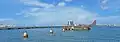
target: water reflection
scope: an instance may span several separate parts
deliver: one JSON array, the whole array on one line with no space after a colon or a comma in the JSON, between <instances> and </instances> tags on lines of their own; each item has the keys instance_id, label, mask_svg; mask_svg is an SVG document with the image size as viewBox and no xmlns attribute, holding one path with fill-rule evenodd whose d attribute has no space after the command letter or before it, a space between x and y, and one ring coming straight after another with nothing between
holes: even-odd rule
<instances>
[{"instance_id":1,"label":"water reflection","mask_svg":"<svg viewBox=\"0 0 120 42\"><path fill-rule=\"evenodd\" d=\"M27 40L29 38L24 38L22 39Z\"/></svg>"}]
</instances>

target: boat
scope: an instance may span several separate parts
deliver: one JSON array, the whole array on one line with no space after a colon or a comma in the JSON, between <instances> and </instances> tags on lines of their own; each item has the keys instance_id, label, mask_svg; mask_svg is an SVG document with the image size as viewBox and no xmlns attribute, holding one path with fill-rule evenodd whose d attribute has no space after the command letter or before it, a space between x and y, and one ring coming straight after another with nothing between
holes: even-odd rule
<instances>
[{"instance_id":1,"label":"boat","mask_svg":"<svg viewBox=\"0 0 120 42\"><path fill-rule=\"evenodd\" d=\"M63 30L90 30L91 28L92 27L88 26L82 25L84 26L65 26L64 25Z\"/></svg>"},{"instance_id":2,"label":"boat","mask_svg":"<svg viewBox=\"0 0 120 42\"><path fill-rule=\"evenodd\" d=\"M75 28L72 30L90 30L92 28L88 28L84 27L85 28Z\"/></svg>"},{"instance_id":3,"label":"boat","mask_svg":"<svg viewBox=\"0 0 120 42\"><path fill-rule=\"evenodd\" d=\"M92 26L95 26L96 24L96 20L95 20L91 23L93 24L81 24L77 25L73 25L72 26L73 22L71 23L68 22L68 24L72 24L71 25L67 25L63 26L62 30L90 30Z\"/></svg>"}]
</instances>

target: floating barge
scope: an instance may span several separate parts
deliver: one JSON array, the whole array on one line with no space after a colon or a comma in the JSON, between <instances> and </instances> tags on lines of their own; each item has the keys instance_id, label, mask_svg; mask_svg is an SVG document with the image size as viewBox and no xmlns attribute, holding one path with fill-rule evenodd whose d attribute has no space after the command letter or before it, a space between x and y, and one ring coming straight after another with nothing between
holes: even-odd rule
<instances>
[{"instance_id":1,"label":"floating barge","mask_svg":"<svg viewBox=\"0 0 120 42\"><path fill-rule=\"evenodd\" d=\"M96 25L96 20L95 20L91 23L93 24L86 25L84 24L74 25L73 21L68 22L68 25L67 26L63 26L62 30L90 30L92 26Z\"/></svg>"},{"instance_id":2,"label":"floating barge","mask_svg":"<svg viewBox=\"0 0 120 42\"><path fill-rule=\"evenodd\" d=\"M92 27L88 25L85 25L81 26L64 26L63 29L66 30L90 30L91 28Z\"/></svg>"}]
</instances>

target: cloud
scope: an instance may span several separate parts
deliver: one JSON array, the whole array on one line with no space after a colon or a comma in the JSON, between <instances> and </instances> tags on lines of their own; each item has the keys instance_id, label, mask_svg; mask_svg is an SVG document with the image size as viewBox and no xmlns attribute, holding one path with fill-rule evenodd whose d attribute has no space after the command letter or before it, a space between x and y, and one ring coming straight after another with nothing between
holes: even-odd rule
<instances>
[{"instance_id":1,"label":"cloud","mask_svg":"<svg viewBox=\"0 0 120 42\"><path fill-rule=\"evenodd\" d=\"M110 7L107 6L108 2L108 0L101 0L100 2L101 6L100 4L101 9L106 10Z\"/></svg>"},{"instance_id":2,"label":"cloud","mask_svg":"<svg viewBox=\"0 0 120 42\"><path fill-rule=\"evenodd\" d=\"M16 22L14 19L10 18L0 18L0 24L15 24Z\"/></svg>"},{"instance_id":3,"label":"cloud","mask_svg":"<svg viewBox=\"0 0 120 42\"><path fill-rule=\"evenodd\" d=\"M64 0L67 2L71 2L73 0Z\"/></svg>"},{"instance_id":4,"label":"cloud","mask_svg":"<svg viewBox=\"0 0 120 42\"><path fill-rule=\"evenodd\" d=\"M58 2L58 4L57 5L51 4L50 4L36 0L21 0L19 1L25 5L32 6L36 6L44 8L51 8L58 7L61 6L59 7L64 6L67 4L64 2ZM73 1L71 0L64 0L67 2Z\"/></svg>"},{"instance_id":5,"label":"cloud","mask_svg":"<svg viewBox=\"0 0 120 42\"><path fill-rule=\"evenodd\" d=\"M47 9L39 8L30 8L30 12L29 10L24 12L24 13L21 14L24 16L28 15L27 16L27 18L34 18L30 20L36 20L33 22L35 22L39 24L49 25L54 24L60 25L64 24L68 24L67 23L68 20L72 20L76 23L79 24L79 23L83 24L83 23L87 24L92 22L95 18L97 14L92 12L90 12L81 8L69 7L58 7L54 8Z\"/></svg>"},{"instance_id":6,"label":"cloud","mask_svg":"<svg viewBox=\"0 0 120 42\"><path fill-rule=\"evenodd\" d=\"M105 10L114 11L119 10L120 8L120 0L100 0L100 5L101 9Z\"/></svg>"},{"instance_id":7,"label":"cloud","mask_svg":"<svg viewBox=\"0 0 120 42\"><path fill-rule=\"evenodd\" d=\"M58 2L58 6L65 6L67 4L64 2L60 2L59 4Z\"/></svg>"},{"instance_id":8,"label":"cloud","mask_svg":"<svg viewBox=\"0 0 120 42\"><path fill-rule=\"evenodd\" d=\"M103 4L105 4L109 1L107 0L102 0L101 3Z\"/></svg>"},{"instance_id":9,"label":"cloud","mask_svg":"<svg viewBox=\"0 0 120 42\"><path fill-rule=\"evenodd\" d=\"M29 18L31 19L27 21L31 22L32 20L32 23L39 24L49 25L50 24L67 24L68 19L69 20L73 20L73 21L78 24L81 23L81 24L86 23L84 24L90 23L95 19L96 19L98 24L107 24L112 23L112 24L116 23L114 24L120 23L118 19L120 18L120 16L110 16L102 17L104 16L99 16L99 14L92 12L88 11L82 8L85 8L84 5L80 5L82 6L78 8L74 7L68 7L64 6L67 4L64 2L58 2L58 4L56 6L52 4L44 3L37 0L22 0L20 1L26 5L30 5L35 6L45 7L43 8L34 8L36 7L33 8L31 7L28 9L23 10L21 13L17 13L16 15L20 15L25 17L23 18ZM100 0L100 5L101 9L105 10L110 9L108 10L117 9L119 8L119 5L118 5L120 1L118 0L114 2L113 2L109 0ZM70 2L74 0L65 0L66 2ZM118 20L114 22L113 23L114 20ZM61 7L62 6L64 7ZM51 8L52 7L54 8Z\"/></svg>"},{"instance_id":10,"label":"cloud","mask_svg":"<svg viewBox=\"0 0 120 42\"><path fill-rule=\"evenodd\" d=\"M37 6L45 8L50 8L55 6L53 4L49 4L41 2L37 0L20 0L20 2L24 3L26 5L31 5L29 6L33 5L31 6Z\"/></svg>"},{"instance_id":11,"label":"cloud","mask_svg":"<svg viewBox=\"0 0 120 42\"><path fill-rule=\"evenodd\" d=\"M109 24L109 23L113 24L116 23L114 24L120 23L118 19L120 18L120 16L105 16L107 17L98 16L99 14L92 12L88 11L82 8L85 8L82 4L80 8L72 7L65 7L66 3L64 2L59 2L56 6L52 4L49 4L41 2L37 0L21 0L21 2L22 2L26 5L38 6L43 7L45 8L31 8L24 10L20 13L15 14L18 15L20 15L26 17L24 18L28 18L32 19L27 21L31 22L32 20L32 23L46 25L56 24L60 25L63 24L67 24L68 19L69 20L73 20L73 21L78 24L81 23L81 24L86 23L84 24L90 23L95 19L96 19L98 24ZM118 9L119 7L118 2L120 4L119 2L120 2L120 1L115 2L114 4L112 1L108 0L101 0L100 3L100 5L101 9L105 10L110 9L116 9L117 8ZM70 2L74 0L65 0L66 2ZM65 6L63 7L58 7L60 6ZM114 22L113 23L114 20L118 20ZM51 8L52 7L54 8ZM99 17L96 17L97 16Z\"/></svg>"}]
</instances>

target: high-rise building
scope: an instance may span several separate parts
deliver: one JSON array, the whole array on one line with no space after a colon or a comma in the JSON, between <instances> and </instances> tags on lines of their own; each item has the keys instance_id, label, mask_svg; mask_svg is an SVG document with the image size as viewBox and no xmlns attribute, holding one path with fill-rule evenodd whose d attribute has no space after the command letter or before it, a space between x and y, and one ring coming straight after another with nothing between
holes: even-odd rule
<instances>
[{"instance_id":1,"label":"high-rise building","mask_svg":"<svg viewBox=\"0 0 120 42\"><path fill-rule=\"evenodd\" d=\"M74 22L72 21L68 21L68 25L73 26L74 26Z\"/></svg>"}]
</instances>

